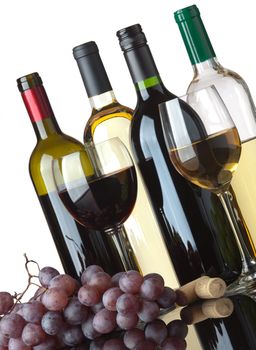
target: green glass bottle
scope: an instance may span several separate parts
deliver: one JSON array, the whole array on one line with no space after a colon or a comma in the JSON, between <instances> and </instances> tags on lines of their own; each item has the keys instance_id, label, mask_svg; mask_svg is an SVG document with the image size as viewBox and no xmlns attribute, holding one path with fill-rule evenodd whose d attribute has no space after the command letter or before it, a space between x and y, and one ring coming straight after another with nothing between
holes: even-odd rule
<instances>
[{"instance_id":1,"label":"green glass bottle","mask_svg":"<svg viewBox=\"0 0 256 350\"><path fill-rule=\"evenodd\" d=\"M97 231L89 231L74 219L64 206L59 197L56 187L52 171L52 164L53 160L69 153L83 149L83 144L62 132L56 120L46 93L41 79L38 73L33 73L17 79L18 87L30 118L37 138L37 143L31 155L29 163L29 169L31 178L45 216L48 224L65 272L78 279L87 265L94 264L99 264L107 271L112 274L124 270L124 267L113 243L108 236Z\"/></svg>"}]
</instances>

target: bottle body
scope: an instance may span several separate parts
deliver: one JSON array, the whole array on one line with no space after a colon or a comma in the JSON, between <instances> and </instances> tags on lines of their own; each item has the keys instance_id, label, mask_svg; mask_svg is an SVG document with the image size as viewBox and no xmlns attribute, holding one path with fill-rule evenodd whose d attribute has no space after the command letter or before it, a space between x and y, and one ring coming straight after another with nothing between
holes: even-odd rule
<instances>
[{"instance_id":1,"label":"bottle body","mask_svg":"<svg viewBox=\"0 0 256 350\"><path fill-rule=\"evenodd\" d=\"M96 143L101 142L114 137L119 137L125 145L132 155L129 137L131 120L133 111L129 108L120 104L116 99L104 67L99 54L99 51L95 42L89 42L78 46L73 49L75 59L76 59L92 109L92 113L85 127L84 134L84 142L93 141ZM158 225L145 187L140 176L138 169L136 169L138 190L135 206L130 216L124 223L124 229L128 237L133 250L141 272L145 275L152 272L157 272L163 276L166 284L174 287L178 286L177 278L175 273L167 250Z\"/></svg>"},{"instance_id":2,"label":"bottle body","mask_svg":"<svg viewBox=\"0 0 256 350\"><path fill-rule=\"evenodd\" d=\"M241 266L239 253L230 227L221 205L216 196L187 182L174 168L170 160L162 129L158 106L161 103L177 97L165 89L161 81L151 54L139 24L122 30L117 33L138 95L138 100L131 127L131 139L134 155L149 193L159 224L180 283L183 284L203 274L214 275L220 275L226 280L235 278L235 271L239 274ZM238 349L237 344L241 344L236 335L239 328L238 322L234 328L230 326L236 322L236 317L224 320L209 320L199 323L196 327L203 349ZM242 342L246 342L244 336Z\"/></svg>"},{"instance_id":3,"label":"bottle body","mask_svg":"<svg viewBox=\"0 0 256 350\"><path fill-rule=\"evenodd\" d=\"M226 280L235 278L235 270L238 274L240 267L240 259L232 233L231 229L221 208L221 204L206 190L201 189L188 183L175 169L170 160L167 148L165 144L158 107L158 104L177 97L165 88L161 80L145 38L138 24L118 32L126 61L128 65L138 96L138 100L131 126L131 142L134 156L143 178L145 184L168 250L180 283L183 284L199 276L204 273L220 275ZM221 235L216 234L220 225L222 229Z\"/></svg>"},{"instance_id":4,"label":"bottle body","mask_svg":"<svg viewBox=\"0 0 256 350\"><path fill-rule=\"evenodd\" d=\"M52 170L53 160L74 151L82 150L83 146L80 142L69 136L62 133L58 125L54 116L40 78L34 73L18 80L21 93L35 131L37 136L37 143L30 157L29 166L30 176L46 219L63 266L65 272L76 278L79 278L84 269L91 264L98 264L102 266L111 273L114 273L122 270L122 266L118 259L113 255L107 238L99 232L91 231L88 230L74 219L64 206L59 197L56 187Z\"/></svg>"},{"instance_id":5,"label":"bottle body","mask_svg":"<svg viewBox=\"0 0 256 350\"><path fill-rule=\"evenodd\" d=\"M248 230L249 238L250 238L254 253L256 256L256 224L254 218L256 214L256 195L255 180L256 162L255 158L256 146L256 113L254 104L247 85L243 79L238 74L223 67L219 64L215 57L202 63L197 64L194 68L194 76L188 88L188 92L192 92L210 85L214 85L225 103L234 122L238 130L240 138L242 142L242 151L240 160L236 171L233 176L231 184L231 189L241 213L244 224Z\"/></svg>"}]
</instances>

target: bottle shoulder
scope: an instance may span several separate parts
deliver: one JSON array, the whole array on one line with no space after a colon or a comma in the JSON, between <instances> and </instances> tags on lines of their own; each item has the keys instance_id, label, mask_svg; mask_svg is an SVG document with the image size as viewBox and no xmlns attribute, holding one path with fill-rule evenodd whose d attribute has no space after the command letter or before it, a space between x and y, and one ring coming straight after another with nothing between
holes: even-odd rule
<instances>
[{"instance_id":1,"label":"bottle shoulder","mask_svg":"<svg viewBox=\"0 0 256 350\"><path fill-rule=\"evenodd\" d=\"M214 85L225 104L238 130L241 141L244 142L256 137L256 108L249 89L245 81L238 73L221 66L214 70L212 69L203 71L201 74L196 75L189 85L187 91L189 93L202 89L211 85Z\"/></svg>"},{"instance_id":2,"label":"bottle shoulder","mask_svg":"<svg viewBox=\"0 0 256 350\"><path fill-rule=\"evenodd\" d=\"M64 134L59 134L55 135L52 135L46 139L39 141L35 147L30 157L29 164L29 170L30 176L35 187L36 191L39 196L46 194L55 189L54 181L52 172L53 160L57 159L61 157L70 153L83 150L83 144L78 141L72 137L68 135Z\"/></svg>"},{"instance_id":3,"label":"bottle shoulder","mask_svg":"<svg viewBox=\"0 0 256 350\"><path fill-rule=\"evenodd\" d=\"M147 97L146 92L142 93L144 94L144 98L139 97L137 103L134 113L133 123L136 123L137 121L145 116L150 116L154 118L159 118L159 104L165 102L174 98L176 98L176 96L167 90L161 91L155 90L153 91L149 91L148 95Z\"/></svg>"},{"instance_id":4,"label":"bottle shoulder","mask_svg":"<svg viewBox=\"0 0 256 350\"><path fill-rule=\"evenodd\" d=\"M70 152L74 151L78 151L83 149L83 144L74 138L70 136L63 133L64 134L55 134L43 140L39 140L34 148L30 157L30 163L39 162L37 161L45 155L56 158L56 157L60 157Z\"/></svg>"},{"instance_id":5,"label":"bottle shoulder","mask_svg":"<svg viewBox=\"0 0 256 350\"><path fill-rule=\"evenodd\" d=\"M197 87L199 89L203 88L207 86L212 83L216 83L216 81L219 85L222 81L224 83L229 80L229 84L240 84L247 88L248 89L247 85L243 78L236 72L230 69L226 68L219 64L215 67L211 67L210 69L204 69L202 72L196 71L192 80L188 88L189 92Z\"/></svg>"},{"instance_id":6,"label":"bottle shoulder","mask_svg":"<svg viewBox=\"0 0 256 350\"><path fill-rule=\"evenodd\" d=\"M104 129L105 140L107 138L118 136L118 134L112 134L111 129L114 130L114 125L113 121L114 121L121 126L127 125L128 128L130 123L132 119L133 113L132 109L123 105L116 103L112 105L97 111L93 110L91 115L85 127L84 134L84 141L90 141L94 138L96 130ZM109 120L113 126L113 128L109 128ZM104 141L102 139L98 141Z\"/></svg>"}]
</instances>

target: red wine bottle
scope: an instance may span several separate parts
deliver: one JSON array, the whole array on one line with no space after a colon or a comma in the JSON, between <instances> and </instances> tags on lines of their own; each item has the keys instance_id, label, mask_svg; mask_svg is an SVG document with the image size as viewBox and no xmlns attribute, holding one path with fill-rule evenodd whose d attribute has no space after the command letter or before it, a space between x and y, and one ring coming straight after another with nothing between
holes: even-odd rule
<instances>
[{"instance_id":1,"label":"red wine bottle","mask_svg":"<svg viewBox=\"0 0 256 350\"><path fill-rule=\"evenodd\" d=\"M220 275L227 280L235 278L235 274L239 272L241 267L239 253L229 225L217 197L206 190L201 189L188 183L174 168L170 161L162 130L158 105L163 102L177 97L167 90L163 84L154 61L141 26L137 24L116 32L137 92L137 105L131 125L131 142L134 155L150 196L153 207L164 237L166 244L180 283L183 284L196 278L205 273L209 275ZM240 333L238 338L239 321L234 313L231 318L215 321L209 320L202 322L196 327L204 349L249 349L247 337ZM185 112L189 112L188 105Z\"/></svg>"},{"instance_id":2,"label":"red wine bottle","mask_svg":"<svg viewBox=\"0 0 256 350\"><path fill-rule=\"evenodd\" d=\"M62 132L56 120L47 96L41 79L37 72L20 78L17 80L19 89L34 129L37 139L37 143L30 158L29 165L30 175L54 241L63 266L65 271L73 277L78 278L87 265L94 264L99 264L107 271L112 274L125 269L115 247L106 235L98 231L88 230L82 225L75 220L64 206L58 194L51 169L53 160L72 152L83 150L83 145L78 141Z\"/></svg>"},{"instance_id":3,"label":"red wine bottle","mask_svg":"<svg viewBox=\"0 0 256 350\"><path fill-rule=\"evenodd\" d=\"M136 25L120 30L117 34L137 92L137 105L131 125L131 138L132 150L150 196L151 201L180 283L183 284L198 277L202 274L218 275L227 280L235 278L235 273L241 269L239 253L229 224L217 197L208 191L192 185L179 174L171 163L162 130L158 107L160 103L177 97L167 90L162 82L145 37L140 25ZM189 112L189 106L185 104L187 114Z\"/></svg>"}]
</instances>

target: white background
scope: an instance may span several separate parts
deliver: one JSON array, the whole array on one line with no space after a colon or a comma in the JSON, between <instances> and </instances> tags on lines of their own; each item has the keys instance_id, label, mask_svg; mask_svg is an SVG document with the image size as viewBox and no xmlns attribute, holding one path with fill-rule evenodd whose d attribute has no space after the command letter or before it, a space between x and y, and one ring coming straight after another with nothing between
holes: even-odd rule
<instances>
[{"instance_id":1,"label":"white background","mask_svg":"<svg viewBox=\"0 0 256 350\"><path fill-rule=\"evenodd\" d=\"M43 266L51 265L61 269L60 263L44 217L28 173L28 161L36 141L33 129L16 86L16 78L37 70L41 76L57 119L63 131L81 140L85 124L90 114L90 108L72 52L73 47L86 41L95 40L99 46L100 52L113 87L120 102L134 108L137 98L115 34L118 29L137 23L141 23L163 80L168 89L179 95L184 94L188 84L192 77L192 69L176 24L173 18L173 12L177 9L194 4L187 0L131 0L127 1L107 0L77 0L73 1L61 0L9 0L0 2L0 41L1 45L0 84L0 157L1 161L0 180L0 290L16 291L20 292L26 285L23 252ZM227 0L196 0L218 58L223 65L240 73L247 82L251 90L252 95L256 100L256 53L254 0L233 1Z\"/></svg>"}]
</instances>

